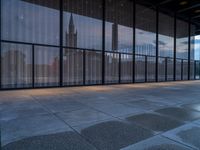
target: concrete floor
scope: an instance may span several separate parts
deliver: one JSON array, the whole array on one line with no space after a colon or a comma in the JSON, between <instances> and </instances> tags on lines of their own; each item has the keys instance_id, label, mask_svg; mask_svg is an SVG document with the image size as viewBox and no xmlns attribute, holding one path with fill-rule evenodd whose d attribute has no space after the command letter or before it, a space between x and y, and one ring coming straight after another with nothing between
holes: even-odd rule
<instances>
[{"instance_id":1,"label":"concrete floor","mask_svg":"<svg viewBox=\"0 0 200 150\"><path fill-rule=\"evenodd\" d=\"M154 83L101 86L78 87L66 88L44 89L5 91L0 91L0 104L1 142L2 150L94 150L115 150L119 149L128 150L183 150L200 149L200 81L187 81L183 82Z\"/></svg>"}]
</instances>

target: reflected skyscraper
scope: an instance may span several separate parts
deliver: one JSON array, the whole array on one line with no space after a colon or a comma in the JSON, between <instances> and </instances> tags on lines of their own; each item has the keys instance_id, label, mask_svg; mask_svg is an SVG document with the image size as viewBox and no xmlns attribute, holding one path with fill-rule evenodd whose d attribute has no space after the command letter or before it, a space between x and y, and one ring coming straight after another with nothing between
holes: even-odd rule
<instances>
[{"instance_id":1,"label":"reflected skyscraper","mask_svg":"<svg viewBox=\"0 0 200 150\"><path fill-rule=\"evenodd\" d=\"M75 28L73 17L73 15L71 14L69 22L68 31L67 33L66 31L66 46L71 47L77 47L77 30Z\"/></svg>"},{"instance_id":2,"label":"reflected skyscraper","mask_svg":"<svg viewBox=\"0 0 200 150\"><path fill-rule=\"evenodd\" d=\"M117 51L118 49L118 25L116 22L112 24L112 51Z\"/></svg>"}]
</instances>

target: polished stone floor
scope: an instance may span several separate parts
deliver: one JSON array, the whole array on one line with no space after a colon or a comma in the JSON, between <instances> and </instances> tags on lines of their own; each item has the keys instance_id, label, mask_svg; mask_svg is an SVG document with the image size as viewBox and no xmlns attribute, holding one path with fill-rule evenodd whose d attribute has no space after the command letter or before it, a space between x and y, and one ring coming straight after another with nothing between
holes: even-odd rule
<instances>
[{"instance_id":1,"label":"polished stone floor","mask_svg":"<svg viewBox=\"0 0 200 150\"><path fill-rule=\"evenodd\" d=\"M63 88L40 89L26 90L4 91L0 91L0 104L1 144L2 150L116 150L120 149L125 150L200 150L200 81L185 81L183 82L153 83L100 86L77 87Z\"/></svg>"}]
</instances>

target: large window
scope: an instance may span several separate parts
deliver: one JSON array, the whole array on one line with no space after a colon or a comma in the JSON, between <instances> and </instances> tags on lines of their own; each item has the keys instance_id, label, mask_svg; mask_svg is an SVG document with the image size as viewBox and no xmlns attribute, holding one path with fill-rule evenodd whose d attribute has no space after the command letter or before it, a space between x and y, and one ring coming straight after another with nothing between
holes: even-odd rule
<instances>
[{"instance_id":1,"label":"large window","mask_svg":"<svg viewBox=\"0 0 200 150\"><path fill-rule=\"evenodd\" d=\"M136 5L136 42L135 53L138 54L148 55L155 56L156 54L156 11L140 5Z\"/></svg>"},{"instance_id":2,"label":"large window","mask_svg":"<svg viewBox=\"0 0 200 150\"><path fill-rule=\"evenodd\" d=\"M2 29L1 31L2 35L2 39L4 40L17 41L23 42L38 43L44 44L59 45L59 1L51 0L30 0L26 1L20 0L1 0L1 5L2 5L1 9L2 15L1 13Z\"/></svg>"},{"instance_id":3,"label":"large window","mask_svg":"<svg viewBox=\"0 0 200 150\"><path fill-rule=\"evenodd\" d=\"M133 51L133 1L127 0L122 1L120 0L106 0L106 11L105 36L105 42L106 50L109 51L121 52L132 53Z\"/></svg>"},{"instance_id":4,"label":"large window","mask_svg":"<svg viewBox=\"0 0 200 150\"><path fill-rule=\"evenodd\" d=\"M188 28L189 29L188 25L189 25L187 22L177 19L177 27L176 31L177 29L176 36L176 57L179 58L184 59L188 59L188 38L189 32Z\"/></svg>"},{"instance_id":5,"label":"large window","mask_svg":"<svg viewBox=\"0 0 200 150\"><path fill-rule=\"evenodd\" d=\"M2 88L19 88L32 87L32 48L30 45L14 44L6 43L2 43L1 46L1 74L2 78L1 80L2 84Z\"/></svg>"},{"instance_id":6,"label":"large window","mask_svg":"<svg viewBox=\"0 0 200 150\"><path fill-rule=\"evenodd\" d=\"M158 45L159 47L159 56L167 57L171 57L172 58L174 54L174 18L166 15L162 13L159 13L159 25L158 29L159 33L158 37L159 39Z\"/></svg>"},{"instance_id":7,"label":"large window","mask_svg":"<svg viewBox=\"0 0 200 150\"><path fill-rule=\"evenodd\" d=\"M82 85L83 83L83 50L73 49L68 48L64 48L63 53L64 53L63 60L63 79L64 85Z\"/></svg>"},{"instance_id":8,"label":"large window","mask_svg":"<svg viewBox=\"0 0 200 150\"><path fill-rule=\"evenodd\" d=\"M158 64L159 68L158 73L158 79L162 81L169 80L173 80L173 59L172 59L174 56L174 17L172 17L162 13L159 13L159 17L158 32L159 33L158 38L158 55L162 57L159 58ZM165 58L160 58L163 57L168 57L167 59Z\"/></svg>"},{"instance_id":9,"label":"large window","mask_svg":"<svg viewBox=\"0 0 200 150\"><path fill-rule=\"evenodd\" d=\"M63 0L63 11L64 9L63 16L63 42L64 46L76 48L96 49L101 50L102 48L102 1L100 0Z\"/></svg>"},{"instance_id":10,"label":"large window","mask_svg":"<svg viewBox=\"0 0 200 150\"><path fill-rule=\"evenodd\" d=\"M59 84L59 72L60 68L59 63L59 48L49 47L39 46L35 46L34 57L36 59L34 59L35 81L35 85L36 87L49 86L58 86Z\"/></svg>"}]
</instances>

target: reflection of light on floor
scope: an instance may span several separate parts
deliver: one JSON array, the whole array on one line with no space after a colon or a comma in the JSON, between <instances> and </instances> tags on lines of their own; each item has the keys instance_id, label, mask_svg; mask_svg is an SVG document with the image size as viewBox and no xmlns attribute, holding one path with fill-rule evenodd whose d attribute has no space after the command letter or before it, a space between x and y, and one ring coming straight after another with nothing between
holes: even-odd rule
<instances>
[{"instance_id":1,"label":"reflection of light on floor","mask_svg":"<svg viewBox=\"0 0 200 150\"><path fill-rule=\"evenodd\" d=\"M159 87L164 87L166 88L172 86L188 85L192 83L193 84L197 83L198 85L199 81L197 80L195 81L185 81L171 82L167 82L149 83L144 83L126 84L107 85L88 86L72 87L51 88L41 89L32 89L20 90L2 91L1 98L6 97L6 98L16 96L16 97L20 95L21 96L27 97L27 95L40 96L51 96L60 94L63 95L69 95L69 96L77 93L92 92L108 92L120 90L125 90L144 89L151 89Z\"/></svg>"}]
</instances>

